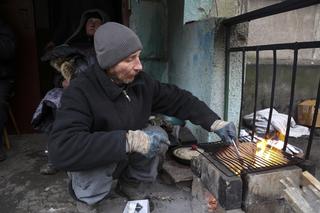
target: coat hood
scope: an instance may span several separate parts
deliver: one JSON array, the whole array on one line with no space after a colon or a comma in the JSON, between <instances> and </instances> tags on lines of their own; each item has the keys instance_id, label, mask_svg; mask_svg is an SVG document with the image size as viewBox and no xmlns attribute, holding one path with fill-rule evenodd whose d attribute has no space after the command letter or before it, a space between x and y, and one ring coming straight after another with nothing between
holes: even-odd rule
<instances>
[{"instance_id":1,"label":"coat hood","mask_svg":"<svg viewBox=\"0 0 320 213\"><path fill-rule=\"evenodd\" d=\"M74 33L63 43L71 45L74 43L88 42L88 39L85 32L85 25L88 18L95 16L101 17L102 23L102 24L106 22L110 21L110 19L107 14L103 11L99 9L89 9L91 10L87 10L82 13L79 24L77 28L74 32ZM93 42L93 37L92 40Z\"/></svg>"}]
</instances>

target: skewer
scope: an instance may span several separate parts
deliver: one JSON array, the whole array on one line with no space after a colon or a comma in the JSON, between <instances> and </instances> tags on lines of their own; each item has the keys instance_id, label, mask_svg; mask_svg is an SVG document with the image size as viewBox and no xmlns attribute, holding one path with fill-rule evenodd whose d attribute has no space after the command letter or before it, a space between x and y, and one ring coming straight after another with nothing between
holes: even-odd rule
<instances>
[{"instance_id":1,"label":"skewer","mask_svg":"<svg viewBox=\"0 0 320 213\"><path fill-rule=\"evenodd\" d=\"M241 156L238 148L237 145L233 139L232 138L233 147L234 145L235 149L238 159L241 164L243 164L243 160Z\"/></svg>"}]
</instances>

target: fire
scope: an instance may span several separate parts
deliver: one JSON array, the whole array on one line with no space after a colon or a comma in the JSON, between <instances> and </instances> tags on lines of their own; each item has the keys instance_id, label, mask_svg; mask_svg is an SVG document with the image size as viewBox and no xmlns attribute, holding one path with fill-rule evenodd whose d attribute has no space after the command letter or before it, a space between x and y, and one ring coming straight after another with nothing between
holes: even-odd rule
<instances>
[{"instance_id":1,"label":"fire","mask_svg":"<svg viewBox=\"0 0 320 213\"><path fill-rule=\"evenodd\" d=\"M270 158L270 149L268 146L267 148L268 142L270 140L266 139L262 139L261 141L257 142L256 147L257 148L256 151L256 155L260 157L266 159L264 160L269 160Z\"/></svg>"}]
</instances>

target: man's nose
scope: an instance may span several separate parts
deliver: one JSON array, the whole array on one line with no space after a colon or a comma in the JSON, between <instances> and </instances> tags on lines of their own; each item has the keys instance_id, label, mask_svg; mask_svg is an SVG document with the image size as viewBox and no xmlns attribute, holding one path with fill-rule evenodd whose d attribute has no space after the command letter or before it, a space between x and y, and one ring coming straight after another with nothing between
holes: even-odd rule
<instances>
[{"instance_id":1,"label":"man's nose","mask_svg":"<svg viewBox=\"0 0 320 213\"><path fill-rule=\"evenodd\" d=\"M142 70L142 66L141 62L139 58L138 57L135 61L134 70L137 71L141 71Z\"/></svg>"}]
</instances>

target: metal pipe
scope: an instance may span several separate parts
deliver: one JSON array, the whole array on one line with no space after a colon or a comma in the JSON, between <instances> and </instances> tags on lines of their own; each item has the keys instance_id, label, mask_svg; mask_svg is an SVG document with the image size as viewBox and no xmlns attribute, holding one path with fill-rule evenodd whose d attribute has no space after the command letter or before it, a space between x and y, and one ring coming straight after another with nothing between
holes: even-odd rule
<instances>
[{"instance_id":1,"label":"metal pipe","mask_svg":"<svg viewBox=\"0 0 320 213\"><path fill-rule=\"evenodd\" d=\"M270 125L272 118L273 109L274 105L274 99L275 87L277 71L277 51L275 50L273 50L273 69L272 82L271 97L270 104L270 108L268 121L266 133L267 138L269 135L270 129Z\"/></svg>"},{"instance_id":2,"label":"metal pipe","mask_svg":"<svg viewBox=\"0 0 320 213\"><path fill-rule=\"evenodd\" d=\"M257 103L258 91L259 71L259 51L257 48L256 53L256 76L255 87L255 91L254 108L254 115L253 119L252 134L252 142L254 138L255 128L256 117L257 107Z\"/></svg>"},{"instance_id":3,"label":"metal pipe","mask_svg":"<svg viewBox=\"0 0 320 213\"><path fill-rule=\"evenodd\" d=\"M240 132L242 121L242 114L243 104L244 94L244 90L245 74L245 56L246 52L244 51L242 51L242 75L241 88L241 92L240 107L239 124L238 132L238 136L240 136Z\"/></svg>"},{"instance_id":4,"label":"metal pipe","mask_svg":"<svg viewBox=\"0 0 320 213\"><path fill-rule=\"evenodd\" d=\"M305 157L306 160L308 160L310 155L310 152L313 140L314 133L316 125L317 118L319 105L320 99L320 81L319 79L318 87L316 103L314 111L313 120L311 129L309 138L306 152Z\"/></svg>"},{"instance_id":5,"label":"metal pipe","mask_svg":"<svg viewBox=\"0 0 320 213\"><path fill-rule=\"evenodd\" d=\"M224 120L228 120L229 98L229 82L230 64L230 51L229 53L230 45L230 27L228 26L226 27L225 46L225 78L224 97Z\"/></svg>"},{"instance_id":6,"label":"metal pipe","mask_svg":"<svg viewBox=\"0 0 320 213\"><path fill-rule=\"evenodd\" d=\"M283 151L286 151L286 149L288 141L290 129L290 126L292 114L293 103L294 99L295 87L296 75L297 69L298 53L298 49L295 49L294 51L293 68L292 76L291 89L290 100L288 116L286 132L284 144L283 149Z\"/></svg>"},{"instance_id":7,"label":"metal pipe","mask_svg":"<svg viewBox=\"0 0 320 213\"><path fill-rule=\"evenodd\" d=\"M256 50L258 47L260 51L267 50L272 50L276 49L278 50L282 50L289 49L287 50L301 49L320 48L320 41L309 41L307 42L301 42L285 43L273 44L253 46L235 47L229 49L230 52L239 52L244 50L247 51L256 51Z\"/></svg>"}]
</instances>

